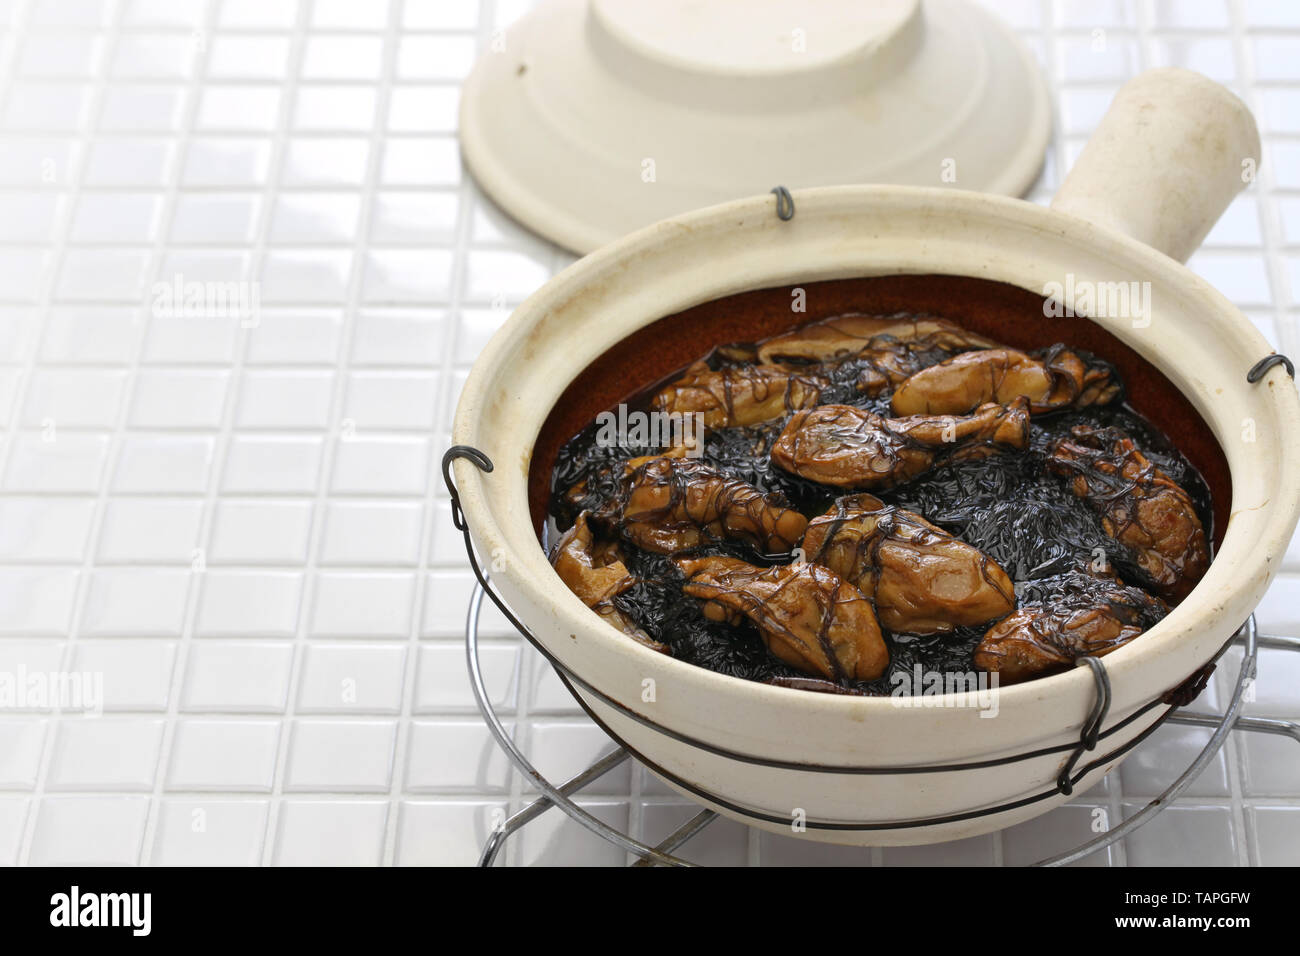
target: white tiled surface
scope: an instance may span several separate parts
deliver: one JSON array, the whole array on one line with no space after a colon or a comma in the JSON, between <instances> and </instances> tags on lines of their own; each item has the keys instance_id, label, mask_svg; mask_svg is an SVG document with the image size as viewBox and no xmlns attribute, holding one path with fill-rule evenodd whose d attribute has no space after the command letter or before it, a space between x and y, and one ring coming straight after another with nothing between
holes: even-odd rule
<instances>
[{"instance_id":1,"label":"white tiled surface","mask_svg":"<svg viewBox=\"0 0 1300 956\"><path fill-rule=\"evenodd\" d=\"M0 671L85 671L103 675L103 717L38 707L0 712L0 863L469 863L498 815L529 798L474 712L459 639L470 580L436 469L464 372L508 309L570 258L523 232L488 204L460 169L455 139L457 86L479 49L528 2L453 0L0 0ZM1191 265L1233 297L1280 350L1300 355L1300 5L1282 0L1104 3L1021 0L994 4L1038 52L1056 90L1058 135L1033 198L1045 202L1123 78L1149 64L1187 64L1233 85L1257 109L1267 149L1260 179L1230 210ZM1091 863L1300 863L1300 748L1286 739L1237 737L1177 807ZM1069 807L999 835L930 848L864 851L816 846L718 821L685 854L711 863L1020 864L1061 849L1140 807L1203 742L1205 731L1168 727L1124 765L1122 772ZM607 747L537 657L489 616L482 657L489 693L536 764L555 777L577 771ZM581 801L597 816L657 840L689 816L690 808L638 768L623 767L591 788ZM261 304L252 319L173 316L152 307L154 283L184 280L256 282ZM550 812L509 845L509 862L624 863L624 856ZM1300 661L1264 651L1255 712L1300 719ZM1259 612L1265 630L1300 636L1300 546Z\"/></svg>"}]
</instances>

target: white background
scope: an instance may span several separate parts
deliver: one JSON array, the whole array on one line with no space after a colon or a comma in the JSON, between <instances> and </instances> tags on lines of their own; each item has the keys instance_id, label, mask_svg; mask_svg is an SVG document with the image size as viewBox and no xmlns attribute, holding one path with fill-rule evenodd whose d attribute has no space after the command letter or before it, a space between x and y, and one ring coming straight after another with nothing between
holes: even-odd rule
<instances>
[{"instance_id":1,"label":"white background","mask_svg":"<svg viewBox=\"0 0 1300 956\"><path fill-rule=\"evenodd\" d=\"M492 743L471 703L459 637L471 581L436 468L464 372L511 306L572 259L509 223L461 172L455 138L458 84L489 39L528 4L440 0L42 0L0 3L0 560L0 671L102 671L107 711L98 719L37 709L0 711L0 863L465 863L474 860L495 808L517 808L529 795ZM1232 207L1190 265L1237 303L1282 352L1300 353L1300 3L1281 0L1104 3L1022 0L993 4L1038 53L1055 89L1056 135L1033 200L1045 202L1122 81L1146 65L1183 64L1232 85L1255 108L1267 148L1260 178ZM1236 737L1179 805L1092 863L1271 864L1300 862L1300 745L1283 738ZM1205 731L1169 727L1140 750L1106 784L1045 818L997 835L942 846L882 851L820 848L718 821L684 852L704 862L1024 863L1082 840L1099 807L1114 822L1160 791L1205 740ZM529 755L553 779L564 779L610 748L538 660L491 617L483 657L491 691ZM601 817L656 841L693 810L638 769L623 767L589 790L583 802ZM258 324L155 315L149 291L177 276L259 283ZM509 845L508 862L625 862L553 811ZM1300 659L1264 651L1255 712L1300 719ZM1294 546L1258 617L1265 632L1300 635L1300 552Z\"/></svg>"}]
</instances>

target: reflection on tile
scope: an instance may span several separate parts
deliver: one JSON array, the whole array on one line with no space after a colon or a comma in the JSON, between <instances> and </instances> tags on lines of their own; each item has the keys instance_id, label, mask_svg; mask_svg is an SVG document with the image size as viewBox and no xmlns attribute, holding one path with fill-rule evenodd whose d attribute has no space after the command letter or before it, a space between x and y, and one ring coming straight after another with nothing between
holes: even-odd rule
<instances>
[{"instance_id":1,"label":"reflection on tile","mask_svg":"<svg viewBox=\"0 0 1300 956\"><path fill-rule=\"evenodd\" d=\"M80 642L76 649L72 665L73 673L101 674L103 683L102 705L105 712L124 711L143 711L162 712L167 710L176 649L176 643L152 639L104 640Z\"/></svg>"},{"instance_id":2,"label":"reflection on tile","mask_svg":"<svg viewBox=\"0 0 1300 956\"><path fill-rule=\"evenodd\" d=\"M548 812L524 829L518 838L518 864L525 866L621 866L627 863L625 851L605 841L565 815ZM583 798L574 801L585 811L608 826L625 831L628 824L628 808L625 802Z\"/></svg>"},{"instance_id":3,"label":"reflection on tile","mask_svg":"<svg viewBox=\"0 0 1300 956\"><path fill-rule=\"evenodd\" d=\"M292 138L287 145L282 180L286 186L360 186L364 180L369 156L370 144L363 138Z\"/></svg>"},{"instance_id":4,"label":"reflection on tile","mask_svg":"<svg viewBox=\"0 0 1300 956\"><path fill-rule=\"evenodd\" d=\"M391 92L388 115L388 129L393 132L410 133L454 133L457 129L459 90L453 85L432 86L398 86Z\"/></svg>"},{"instance_id":5,"label":"reflection on tile","mask_svg":"<svg viewBox=\"0 0 1300 956\"><path fill-rule=\"evenodd\" d=\"M443 712L471 712L477 707L465 665L463 648L458 643L428 642L420 645L418 669L413 709L418 713ZM519 647L513 644L483 642L479 646L479 662L488 698L495 710L507 712L514 709L517 695L520 664Z\"/></svg>"},{"instance_id":6,"label":"reflection on tile","mask_svg":"<svg viewBox=\"0 0 1300 956\"><path fill-rule=\"evenodd\" d=\"M887 847L883 849L883 861L885 866L991 866L994 859L994 841L997 837L985 835L951 842L917 846Z\"/></svg>"},{"instance_id":7,"label":"reflection on tile","mask_svg":"<svg viewBox=\"0 0 1300 956\"><path fill-rule=\"evenodd\" d=\"M243 572L210 570L205 573L197 626L199 634L215 636L256 636L289 637L295 634L298 615L302 576L295 572Z\"/></svg>"},{"instance_id":8,"label":"reflection on tile","mask_svg":"<svg viewBox=\"0 0 1300 956\"><path fill-rule=\"evenodd\" d=\"M318 791L366 791L387 790L391 776L396 724L390 720L357 720L304 719L294 721L286 784L286 789Z\"/></svg>"},{"instance_id":9,"label":"reflection on tile","mask_svg":"<svg viewBox=\"0 0 1300 956\"><path fill-rule=\"evenodd\" d=\"M352 264L351 251L284 251L274 250L267 254L261 280L262 299L266 302L290 302L335 303L345 295Z\"/></svg>"},{"instance_id":10,"label":"reflection on tile","mask_svg":"<svg viewBox=\"0 0 1300 956\"><path fill-rule=\"evenodd\" d=\"M161 804L150 863L157 866L252 866L260 863L269 804L264 800L197 799L188 797L164 799Z\"/></svg>"},{"instance_id":11,"label":"reflection on tile","mask_svg":"<svg viewBox=\"0 0 1300 956\"><path fill-rule=\"evenodd\" d=\"M1119 822L1111 820L1111 809L1107 806L1081 801L1054 809L1045 814L1002 831L1003 861L1006 866L1026 866L1056 855L1071 851L1082 844L1102 835ZM1115 860L1117 851L1111 846L1096 851L1070 865L1107 867Z\"/></svg>"},{"instance_id":12,"label":"reflection on tile","mask_svg":"<svg viewBox=\"0 0 1300 956\"><path fill-rule=\"evenodd\" d=\"M452 240L457 223L459 204L456 194L449 192L439 192L424 194L402 193L380 193L375 197L371 225L371 240L376 243L405 242L435 243Z\"/></svg>"},{"instance_id":13,"label":"reflection on tile","mask_svg":"<svg viewBox=\"0 0 1300 956\"><path fill-rule=\"evenodd\" d=\"M422 511L422 503L413 501L381 502L357 501L337 501L328 505L319 558L322 565L416 565L418 558Z\"/></svg>"},{"instance_id":14,"label":"reflection on tile","mask_svg":"<svg viewBox=\"0 0 1300 956\"><path fill-rule=\"evenodd\" d=\"M461 166L457 140L450 136L392 139L385 142L379 180L387 186L456 186L461 180Z\"/></svg>"},{"instance_id":15,"label":"reflection on tile","mask_svg":"<svg viewBox=\"0 0 1300 956\"><path fill-rule=\"evenodd\" d=\"M384 833L389 807L387 801L356 799L325 800L321 799L286 799L281 806L273 863L282 866L375 866L382 861Z\"/></svg>"},{"instance_id":16,"label":"reflection on tile","mask_svg":"<svg viewBox=\"0 0 1300 956\"><path fill-rule=\"evenodd\" d=\"M310 627L313 636L339 638L403 638L409 634L415 584L414 575L406 573L339 571L323 571L318 573Z\"/></svg>"},{"instance_id":17,"label":"reflection on tile","mask_svg":"<svg viewBox=\"0 0 1300 956\"><path fill-rule=\"evenodd\" d=\"M281 736L281 724L274 720L186 717L177 722L168 768L166 787L172 791L239 791L266 792L271 790L275 771L276 756Z\"/></svg>"},{"instance_id":18,"label":"reflection on tile","mask_svg":"<svg viewBox=\"0 0 1300 956\"><path fill-rule=\"evenodd\" d=\"M291 193L278 198L271 222L271 241L279 243L294 244L339 243L350 242L355 235L360 209L360 196L353 193Z\"/></svg>"},{"instance_id":19,"label":"reflection on tile","mask_svg":"<svg viewBox=\"0 0 1300 956\"><path fill-rule=\"evenodd\" d=\"M478 861L482 847L491 831L507 817L506 803L499 801L440 800L404 800L400 806L396 863L403 866L471 866Z\"/></svg>"},{"instance_id":20,"label":"reflection on tile","mask_svg":"<svg viewBox=\"0 0 1300 956\"><path fill-rule=\"evenodd\" d=\"M314 80L374 80L380 75L383 46L383 38L364 36L315 35L306 41L302 72L304 78Z\"/></svg>"},{"instance_id":21,"label":"reflection on tile","mask_svg":"<svg viewBox=\"0 0 1300 956\"><path fill-rule=\"evenodd\" d=\"M1209 729L1166 724L1156 731L1143 746L1127 757L1120 769L1124 795L1154 797L1164 792L1177 776L1174 768L1188 767L1205 746L1210 736ZM1189 797L1229 797L1230 791L1224 754L1221 749L1205 769L1183 793Z\"/></svg>"},{"instance_id":22,"label":"reflection on tile","mask_svg":"<svg viewBox=\"0 0 1300 956\"><path fill-rule=\"evenodd\" d=\"M0 865L15 866L19 860L22 841L30 804L27 798L7 795L0 798Z\"/></svg>"},{"instance_id":23,"label":"reflection on tile","mask_svg":"<svg viewBox=\"0 0 1300 956\"><path fill-rule=\"evenodd\" d=\"M365 4L357 4L348 0L318 0L313 4L311 23L314 28L362 30L382 30L388 23L391 4L390 0L373 0Z\"/></svg>"},{"instance_id":24,"label":"reflection on tile","mask_svg":"<svg viewBox=\"0 0 1300 956\"><path fill-rule=\"evenodd\" d=\"M312 502L300 500L259 500L233 499L218 503L207 558L212 564L255 565L263 564L276 565L301 563L306 560L312 517Z\"/></svg>"},{"instance_id":25,"label":"reflection on tile","mask_svg":"<svg viewBox=\"0 0 1300 956\"><path fill-rule=\"evenodd\" d=\"M367 714L399 714L402 708L406 647L402 645L369 643L363 644L322 642L310 644L305 650L298 700L298 713Z\"/></svg>"},{"instance_id":26,"label":"reflection on tile","mask_svg":"<svg viewBox=\"0 0 1300 956\"><path fill-rule=\"evenodd\" d=\"M179 637L182 631L187 597L193 575L190 569L176 570L115 568L95 571L91 576L81 624L81 634L89 636L158 637Z\"/></svg>"},{"instance_id":27,"label":"reflection on tile","mask_svg":"<svg viewBox=\"0 0 1300 956\"><path fill-rule=\"evenodd\" d=\"M1233 43L1229 38L1209 37L1184 37L1166 36L1153 39L1150 44L1150 66L1155 67L1178 67L1202 73L1221 83L1231 83L1238 77Z\"/></svg>"},{"instance_id":28,"label":"reflection on tile","mask_svg":"<svg viewBox=\"0 0 1300 956\"><path fill-rule=\"evenodd\" d=\"M181 244L192 243L206 244L217 243L243 244L253 240L260 210L261 197L255 194L237 195L186 195L178 197L172 220L170 237L172 242Z\"/></svg>"},{"instance_id":29,"label":"reflection on tile","mask_svg":"<svg viewBox=\"0 0 1300 956\"><path fill-rule=\"evenodd\" d=\"M59 796L43 798L37 811L35 831L32 836L28 863L39 866L135 865L139 859L150 799L145 796Z\"/></svg>"},{"instance_id":30,"label":"reflection on tile","mask_svg":"<svg viewBox=\"0 0 1300 956\"><path fill-rule=\"evenodd\" d=\"M194 37L182 34L148 33L131 33L120 36L114 52L112 73L115 78L184 80L190 75L202 49Z\"/></svg>"},{"instance_id":31,"label":"reflection on tile","mask_svg":"<svg viewBox=\"0 0 1300 956\"><path fill-rule=\"evenodd\" d=\"M549 779L557 782L567 780L581 772L616 748L601 729L584 717L577 720L534 720L526 752L533 765ZM589 794L610 794L627 793L630 787L631 771L630 762L626 761L586 787L583 792Z\"/></svg>"},{"instance_id":32,"label":"reflection on tile","mask_svg":"<svg viewBox=\"0 0 1300 956\"><path fill-rule=\"evenodd\" d=\"M734 867L748 865L749 829L742 824L725 818L717 818L685 845L674 851L676 856L702 866ZM678 802L644 802L641 808L641 840L653 847L701 812L697 805Z\"/></svg>"},{"instance_id":33,"label":"reflection on tile","mask_svg":"<svg viewBox=\"0 0 1300 956\"><path fill-rule=\"evenodd\" d=\"M1197 867L1234 866L1238 864L1237 847L1232 826L1231 811L1227 806L1206 806L1177 804L1167 808L1125 838L1129 864L1136 866L1180 866ZM1141 805L1125 803L1124 810L1126 818L1139 809Z\"/></svg>"},{"instance_id":34,"label":"reflection on tile","mask_svg":"<svg viewBox=\"0 0 1300 956\"><path fill-rule=\"evenodd\" d=\"M104 718L61 721L55 742L46 785L52 791L83 790L107 790L140 791L152 789L165 722L160 718Z\"/></svg>"},{"instance_id":35,"label":"reflection on tile","mask_svg":"<svg viewBox=\"0 0 1300 956\"><path fill-rule=\"evenodd\" d=\"M370 252L367 258L363 294L366 302L374 304L424 302L446 302L450 293L451 254L444 250L386 250Z\"/></svg>"},{"instance_id":36,"label":"reflection on tile","mask_svg":"<svg viewBox=\"0 0 1300 956\"><path fill-rule=\"evenodd\" d=\"M1248 810L1248 818L1254 841L1255 854L1254 863L1263 866L1295 866L1300 860L1300 806L1261 806Z\"/></svg>"},{"instance_id":37,"label":"reflection on tile","mask_svg":"<svg viewBox=\"0 0 1300 956\"><path fill-rule=\"evenodd\" d=\"M284 30L291 29L295 24L300 0L221 0L218 25L225 28Z\"/></svg>"},{"instance_id":38,"label":"reflection on tile","mask_svg":"<svg viewBox=\"0 0 1300 956\"><path fill-rule=\"evenodd\" d=\"M1282 797L1300 792L1300 761L1295 760L1296 742L1286 737L1260 733L1253 733L1242 736L1242 745L1245 755L1244 791L1247 796Z\"/></svg>"},{"instance_id":39,"label":"reflection on tile","mask_svg":"<svg viewBox=\"0 0 1300 956\"><path fill-rule=\"evenodd\" d=\"M184 89L178 86L153 86L115 84L105 91L99 122L100 129L113 132L130 132L171 133L179 126L186 95Z\"/></svg>"},{"instance_id":40,"label":"reflection on tile","mask_svg":"<svg viewBox=\"0 0 1300 956\"><path fill-rule=\"evenodd\" d=\"M276 87L255 87L247 86L231 87L209 86L201 93L196 128L205 131L236 131L262 132L275 130L280 104L281 90Z\"/></svg>"},{"instance_id":41,"label":"reflection on tile","mask_svg":"<svg viewBox=\"0 0 1300 956\"><path fill-rule=\"evenodd\" d=\"M181 710L189 712L248 712L279 713L285 710L293 656L292 645L284 642L208 640L196 643L190 648L181 699Z\"/></svg>"},{"instance_id":42,"label":"reflection on tile","mask_svg":"<svg viewBox=\"0 0 1300 956\"><path fill-rule=\"evenodd\" d=\"M205 187L213 186L250 187L262 186L266 179L270 165L271 144L269 140L255 139L238 139L194 138L188 145L181 182L186 186Z\"/></svg>"},{"instance_id":43,"label":"reflection on tile","mask_svg":"<svg viewBox=\"0 0 1300 956\"><path fill-rule=\"evenodd\" d=\"M133 139L120 141L102 141L92 144L83 177L85 184L93 186L149 186L168 181L177 151L176 143L166 139L148 140Z\"/></svg>"},{"instance_id":44,"label":"reflection on tile","mask_svg":"<svg viewBox=\"0 0 1300 956\"><path fill-rule=\"evenodd\" d=\"M790 836L776 835L765 831L758 834L760 864L764 866L787 867L822 866L847 867L861 867L870 866L872 862L872 850L867 847L853 847L822 843Z\"/></svg>"},{"instance_id":45,"label":"reflection on tile","mask_svg":"<svg viewBox=\"0 0 1300 956\"><path fill-rule=\"evenodd\" d=\"M476 717L466 720L412 721L404 784L408 790L419 792L502 791L508 787L510 762L481 720ZM513 725L506 725L506 733L513 733Z\"/></svg>"},{"instance_id":46,"label":"reflection on tile","mask_svg":"<svg viewBox=\"0 0 1300 956\"><path fill-rule=\"evenodd\" d=\"M284 73L289 58L290 44L288 36L267 36L218 34L212 41L207 67L208 76L215 78L223 78L278 80Z\"/></svg>"},{"instance_id":47,"label":"reflection on tile","mask_svg":"<svg viewBox=\"0 0 1300 956\"><path fill-rule=\"evenodd\" d=\"M412 35L403 37L399 43L398 51L397 74L403 79L440 80L458 80L467 75L476 57L476 45L473 37L452 35Z\"/></svg>"},{"instance_id":48,"label":"reflection on tile","mask_svg":"<svg viewBox=\"0 0 1300 956\"><path fill-rule=\"evenodd\" d=\"M294 129L306 131L368 131L375 121L376 107L376 92L372 89L361 87L337 87L305 85L298 90L295 104Z\"/></svg>"}]
</instances>

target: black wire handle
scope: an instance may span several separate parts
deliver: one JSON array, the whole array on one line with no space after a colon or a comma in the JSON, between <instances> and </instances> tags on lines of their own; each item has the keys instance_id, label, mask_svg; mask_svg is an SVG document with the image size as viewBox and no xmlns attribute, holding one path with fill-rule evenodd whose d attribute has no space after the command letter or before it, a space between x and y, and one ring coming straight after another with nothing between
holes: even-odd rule
<instances>
[{"instance_id":1,"label":"black wire handle","mask_svg":"<svg viewBox=\"0 0 1300 956\"><path fill-rule=\"evenodd\" d=\"M1273 353L1263 358L1252 367L1247 374L1247 381L1251 384L1256 384L1275 366L1280 364L1284 366L1289 376L1294 380L1295 376L1295 370L1294 363L1285 355L1278 353Z\"/></svg>"},{"instance_id":2,"label":"black wire handle","mask_svg":"<svg viewBox=\"0 0 1300 956\"><path fill-rule=\"evenodd\" d=\"M456 529L467 535L468 531L460 505L458 492L452 477L451 470L452 462L458 458L464 458L469 460L486 473L494 471L494 465L488 456L474 447L465 445L456 445L449 448L442 458L442 470L445 484L450 494L453 522Z\"/></svg>"},{"instance_id":3,"label":"black wire handle","mask_svg":"<svg viewBox=\"0 0 1300 956\"><path fill-rule=\"evenodd\" d=\"M777 196L777 214L779 219L783 221L790 221L795 216L795 206L793 198L789 190L784 185L778 185L769 191Z\"/></svg>"},{"instance_id":4,"label":"black wire handle","mask_svg":"<svg viewBox=\"0 0 1300 956\"><path fill-rule=\"evenodd\" d=\"M1070 796L1073 791L1072 771L1084 753L1096 749L1102 725L1109 711L1111 700L1111 685L1105 665L1098 657L1082 657L1076 662L1076 666L1090 666L1097 691L1093 709L1081 732L1080 744L1072 753L1058 777L1057 788L1063 795Z\"/></svg>"}]
</instances>

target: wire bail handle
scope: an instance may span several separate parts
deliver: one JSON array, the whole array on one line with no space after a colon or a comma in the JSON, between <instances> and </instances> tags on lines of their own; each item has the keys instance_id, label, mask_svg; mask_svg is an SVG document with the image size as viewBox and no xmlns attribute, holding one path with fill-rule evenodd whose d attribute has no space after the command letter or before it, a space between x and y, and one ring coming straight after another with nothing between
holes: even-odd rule
<instances>
[{"instance_id":1,"label":"wire bail handle","mask_svg":"<svg viewBox=\"0 0 1300 956\"><path fill-rule=\"evenodd\" d=\"M795 216L795 206L793 198L789 190L784 185L778 185L769 191L777 197L776 211L778 218L783 221L790 221Z\"/></svg>"},{"instance_id":2,"label":"wire bail handle","mask_svg":"<svg viewBox=\"0 0 1300 956\"><path fill-rule=\"evenodd\" d=\"M1294 363L1285 355L1278 353L1274 353L1264 357L1247 372L1247 381L1251 384L1256 384L1275 366L1280 364L1284 366L1289 376L1294 380L1295 376L1295 370Z\"/></svg>"}]
</instances>

